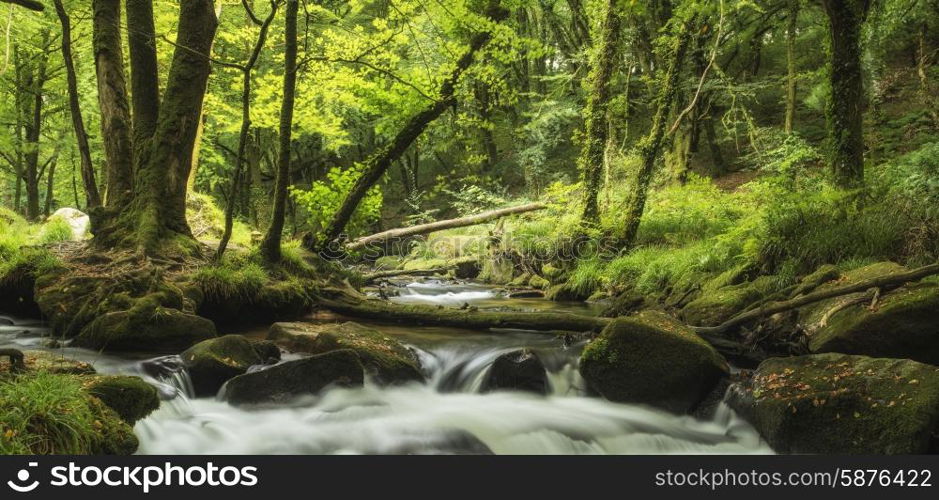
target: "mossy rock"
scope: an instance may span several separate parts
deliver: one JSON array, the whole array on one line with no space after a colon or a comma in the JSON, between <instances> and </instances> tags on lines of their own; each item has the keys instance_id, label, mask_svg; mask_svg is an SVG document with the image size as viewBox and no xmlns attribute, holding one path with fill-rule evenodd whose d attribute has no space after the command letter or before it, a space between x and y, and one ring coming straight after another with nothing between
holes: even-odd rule
<instances>
[{"instance_id":1,"label":"mossy rock","mask_svg":"<svg viewBox=\"0 0 939 500\"><path fill-rule=\"evenodd\" d=\"M842 275L836 266L828 264L820 267L812 273L802 278L797 286L790 295L794 296L810 293L820 286L824 284L837 279Z\"/></svg>"},{"instance_id":2,"label":"mossy rock","mask_svg":"<svg viewBox=\"0 0 939 500\"><path fill-rule=\"evenodd\" d=\"M124 421L131 425L144 418L157 409L160 404L158 393L155 388L138 377L132 376L94 376L86 379L83 383L86 390L89 394L99 399L118 414Z\"/></svg>"},{"instance_id":3,"label":"mossy rock","mask_svg":"<svg viewBox=\"0 0 939 500\"><path fill-rule=\"evenodd\" d=\"M542 276L547 279L550 283L556 283L560 282L563 278L564 274L564 270L555 266L550 263L547 263L542 266Z\"/></svg>"},{"instance_id":4,"label":"mossy rock","mask_svg":"<svg viewBox=\"0 0 939 500\"><path fill-rule=\"evenodd\" d=\"M174 309L151 305L108 313L95 319L83 329L75 339L72 345L107 351L120 352L178 353L199 342L216 336L215 326L210 320Z\"/></svg>"},{"instance_id":5,"label":"mossy rock","mask_svg":"<svg viewBox=\"0 0 939 500\"><path fill-rule=\"evenodd\" d=\"M601 312L601 316L606 317L614 317L625 316L646 308L646 298L643 294L639 293L634 290L627 290L613 297L605 309Z\"/></svg>"},{"instance_id":6,"label":"mossy rock","mask_svg":"<svg viewBox=\"0 0 939 500\"><path fill-rule=\"evenodd\" d=\"M906 285L881 295L872 309L872 295L866 292L832 298L800 309L799 320L808 335L810 351L815 353L836 352L881 357L910 359L939 366L939 285L927 281ZM901 266L891 263L879 263L846 273L840 281L819 286L818 291L904 270Z\"/></svg>"},{"instance_id":7,"label":"mossy rock","mask_svg":"<svg viewBox=\"0 0 939 500\"><path fill-rule=\"evenodd\" d=\"M753 425L776 451L786 453L845 454L916 454L930 451L939 430L939 368L913 361L829 353L785 358L772 358L762 362L750 380L732 385L726 398L730 406Z\"/></svg>"},{"instance_id":8,"label":"mossy rock","mask_svg":"<svg viewBox=\"0 0 939 500\"><path fill-rule=\"evenodd\" d=\"M586 300L591 295L583 293L567 283L562 283L564 284L555 285L548 288L545 294L546 298L553 301L566 302L581 302Z\"/></svg>"},{"instance_id":9,"label":"mossy rock","mask_svg":"<svg viewBox=\"0 0 939 500\"><path fill-rule=\"evenodd\" d=\"M516 270L515 265L511 260L496 255L484 258L478 278L482 281L487 283L505 285L510 283L514 279Z\"/></svg>"},{"instance_id":10,"label":"mossy rock","mask_svg":"<svg viewBox=\"0 0 939 500\"><path fill-rule=\"evenodd\" d=\"M133 430L133 426L126 421L114 410L96 397L88 397L88 404L97 415L95 427L92 432L89 455L113 455L126 456L133 455L139 447L139 441Z\"/></svg>"},{"instance_id":11,"label":"mossy rock","mask_svg":"<svg viewBox=\"0 0 939 500\"><path fill-rule=\"evenodd\" d=\"M264 344L252 342L240 335L227 335L203 341L191 347L185 351L180 356L191 377L196 395L202 397L216 395L225 382L234 377L246 373L251 366L262 364L267 361L272 351L263 353L258 351ZM276 356L279 361L279 349Z\"/></svg>"},{"instance_id":12,"label":"mossy rock","mask_svg":"<svg viewBox=\"0 0 939 500\"><path fill-rule=\"evenodd\" d=\"M508 286L515 287L523 287L527 285L531 278L531 273L524 272L511 280L508 284Z\"/></svg>"},{"instance_id":13,"label":"mossy rock","mask_svg":"<svg viewBox=\"0 0 939 500\"><path fill-rule=\"evenodd\" d=\"M773 276L761 276L753 281L719 288L702 294L699 298L685 305L681 312L682 317L688 324L698 326L716 326L738 314L757 301L777 291L777 279Z\"/></svg>"},{"instance_id":14,"label":"mossy rock","mask_svg":"<svg viewBox=\"0 0 939 500\"><path fill-rule=\"evenodd\" d=\"M580 372L591 388L611 401L652 405L676 413L688 413L698 405L728 372L727 363L713 347L680 322L662 313L646 311L634 316L615 319L598 336L585 347L580 360Z\"/></svg>"},{"instance_id":15,"label":"mossy rock","mask_svg":"<svg viewBox=\"0 0 939 500\"><path fill-rule=\"evenodd\" d=\"M291 323L278 322L272 325L268 335L269 340L291 351L313 354L320 354L342 349L351 350L357 354L366 370L381 383L395 383L413 381L423 381L419 360L414 352L392 338L374 329L352 322L337 324Z\"/></svg>"},{"instance_id":16,"label":"mossy rock","mask_svg":"<svg viewBox=\"0 0 939 500\"><path fill-rule=\"evenodd\" d=\"M256 405L288 403L296 398L313 395L330 386L355 387L363 386L364 380L364 371L358 354L351 350L343 349L276 365L266 369L237 376L226 383L223 393L226 400L235 405Z\"/></svg>"},{"instance_id":17,"label":"mossy rock","mask_svg":"<svg viewBox=\"0 0 939 500\"><path fill-rule=\"evenodd\" d=\"M34 372L38 371L57 374L86 375L97 373L95 368L89 363L68 358L54 352L32 350L23 352L26 370ZM6 357L0 357L0 373L9 371L9 363Z\"/></svg>"},{"instance_id":18,"label":"mossy rock","mask_svg":"<svg viewBox=\"0 0 939 500\"><path fill-rule=\"evenodd\" d=\"M305 280L291 279L287 280L268 282L252 293L247 295L241 294L221 296L201 290L199 294L190 294L199 303L196 311L198 315L211 320L218 325L245 324L268 324L278 319L288 319L301 317L312 309L314 302L307 289L312 283Z\"/></svg>"},{"instance_id":19,"label":"mossy rock","mask_svg":"<svg viewBox=\"0 0 939 500\"><path fill-rule=\"evenodd\" d=\"M528 282L528 286L538 289L542 290L546 289L550 286L550 282L546 279L540 276L536 275L532 275Z\"/></svg>"}]
</instances>

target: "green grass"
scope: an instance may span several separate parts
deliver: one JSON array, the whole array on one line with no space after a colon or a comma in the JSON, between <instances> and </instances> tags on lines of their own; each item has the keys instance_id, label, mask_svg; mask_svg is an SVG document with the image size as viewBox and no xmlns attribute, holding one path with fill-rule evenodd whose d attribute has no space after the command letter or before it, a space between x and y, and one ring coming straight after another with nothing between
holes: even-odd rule
<instances>
[{"instance_id":1,"label":"green grass","mask_svg":"<svg viewBox=\"0 0 939 500\"><path fill-rule=\"evenodd\" d=\"M78 379L69 376L38 373L11 379L0 379L0 454L86 454L94 452L97 427L101 425L94 407L89 404L91 398L83 391Z\"/></svg>"},{"instance_id":2,"label":"green grass","mask_svg":"<svg viewBox=\"0 0 939 500\"><path fill-rule=\"evenodd\" d=\"M228 254L220 263L200 268L193 276L192 281L199 285L205 294L219 298L247 298L254 297L258 292L270 279L266 270L258 263L248 256Z\"/></svg>"}]
</instances>

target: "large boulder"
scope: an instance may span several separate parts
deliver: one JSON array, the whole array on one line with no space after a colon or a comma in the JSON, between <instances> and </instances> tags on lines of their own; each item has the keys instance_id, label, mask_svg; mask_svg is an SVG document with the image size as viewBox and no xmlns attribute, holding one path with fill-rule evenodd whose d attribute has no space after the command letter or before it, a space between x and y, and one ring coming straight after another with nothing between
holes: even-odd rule
<instances>
[{"instance_id":1,"label":"large boulder","mask_svg":"<svg viewBox=\"0 0 939 500\"><path fill-rule=\"evenodd\" d=\"M364 371L358 355L353 350L343 349L298 360L290 361L261 370L237 376L227 382L223 391L224 399L235 405L253 405L287 403L299 397L313 395L331 385L350 387L363 386Z\"/></svg>"},{"instance_id":2,"label":"large boulder","mask_svg":"<svg viewBox=\"0 0 939 500\"><path fill-rule=\"evenodd\" d=\"M757 429L776 451L787 453L853 454L912 454L928 452L935 445L939 422L939 368L908 360L877 358L830 353L786 358L772 358L763 362L749 380L732 385L728 393L728 403Z\"/></svg>"},{"instance_id":3,"label":"large boulder","mask_svg":"<svg viewBox=\"0 0 939 500\"><path fill-rule=\"evenodd\" d=\"M804 307L799 312L799 321L808 336L810 351L817 353L832 352L894 358L906 358L939 366L939 284L928 282L921 282L903 286L879 295L875 301L872 293L864 292L837 297ZM891 262L882 262L844 273L840 280L820 285L815 291L820 291L872 278L903 271L903 267Z\"/></svg>"},{"instance_id":4,"label":"large boulder","mask_svg":"<svg viewBox=\"0 0 939 500\"><path fill-rule=\"evenodd\" d=\"M88 324L74 340L73 345L93 349L116 352L155 352L176 353L182 351L199 342L216 336L215 326L210 320L174 309L156 306L110 312L98 317Z\"/></svg>"},{"instance_id":5,"label":"large boulder","mask_svg":"<svg viewBox=\"0 0 939 500\"><path fill-rule=\"evenodd\" d=\"M246 373L251 366L279 361L280 353L276 346L264 341L252 341L240 335L227 335L203 341L187 349L180 356L191 377L196 396L215 396L225 382L234 377Z\"/></svg>"},{"instance_id":6,"label":"large boulder","mask_svg":"<svg viewBox=\"0 0 939 500\"><path fill-rule=\"evenodd\" d=\"M73 208L64 207L55 211L50 217L50 219L57 218L64 220L70 227L72 235L71 237L72 241L82 241L90 237L89 229L90 225L90 219L88 215L81 211Z\"/></svg>"},{"instance_id":7,"label":"large boulder","mask_svg":"<svg viewBox=\"0 0 939 500\"><path fill-rule=\"evenodd\" d=\"M531 392L539 394L545 394L549 392L550 386L545 368L541 361L530 349L520 349L500 355L492 364L484 380L481 388L483 392L502 390L515 390Z\"/></svg>"},{"instance_id":8,"label":"large boulder","mask_svg":"<svg viewBox=\"0 0 939 500\"><path fill-rule=\"evenodd\" d=\"M598 336L586 346L580 360L580 372L592 389L611 401L647 404L678 413L687 413L696 407L728 372L727 363L715 349L682 323L662 313L646 311L634 316L615 319Z\"/></svg>"},{"instance_id":9,"label":"large boulder","mask_svg":"<svg viewBox=\"0 0 939 500\"><path fill-rule=\"evenodd\" d=\"M130 376L94 376L85 378L84 387L89 394L97 398L114 411L126 422L131 425L148 415L159 407L160 402L157 390L138 377Z\"/></svg>"},{"instance_id":10,"label":"large boulder","mask_svg":"<svg viewBox=\"0 0 939 500\"><path fill-rule=\"evenodd\" d=\"M379 382L388 384L393 383L423 380L419 360L414 352L392 338L376 330L354 322L326 324L280 322L272 325L268 335L268 339L290 351L313 354L320 354L342 349L349 349L356 353L369 374Z\"/></svg>"}]
</instances>

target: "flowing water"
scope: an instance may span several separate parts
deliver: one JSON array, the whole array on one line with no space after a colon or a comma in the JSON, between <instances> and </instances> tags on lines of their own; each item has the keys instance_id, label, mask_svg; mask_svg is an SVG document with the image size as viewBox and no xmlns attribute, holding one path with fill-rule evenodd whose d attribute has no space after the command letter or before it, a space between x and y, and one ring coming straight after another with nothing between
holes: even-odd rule
<instances>
[{"instance_id":1,"label":"flowing water","mask_svg":"<svg viewBox=\"0 0 939 500\"><path fill-rule=\"evenodd\" d=\"M722 404L712 419L704 421L634 405L619 404L588 396L575 365L583 345L566 346L554 336L511 330L488 332L432 327L371 325L417 350L428 382L381 388L367 381L363 388L336 388L278 407L242 409L213 398L192 398L192 386L176 355L146 360L141 357L105 355L79 348L58 348L55 352L92 363L99 372L137 374L159 388L164 400L159 410L137 424L135 431L140 439L140 454L447 454L458 453L549 454L772 453L753 428ZM551 309L589 311L583 304L558 304L541 299L506 299L496 290L478 285L427 281L401 287L395 302L535 310ZM510 391L482 393L478 390L491 364L500 354L524 347L534 350L547 368L551 392L546 396ZM36 322L4 321L0 317L0 347L44 348L44 329Z\"/></svg>"}]
</instances>

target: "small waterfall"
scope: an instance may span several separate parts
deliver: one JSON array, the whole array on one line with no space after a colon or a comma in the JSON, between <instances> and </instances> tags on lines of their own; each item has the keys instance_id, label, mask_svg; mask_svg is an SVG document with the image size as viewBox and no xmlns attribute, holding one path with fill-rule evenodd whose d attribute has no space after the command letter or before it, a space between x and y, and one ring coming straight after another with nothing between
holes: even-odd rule
<instances>
[{"instance_id":1,"label":"small waterfall","mask_svg":"<svg viewBox=\"0 0 939 500\"><path fill-rule=\"evenodd\" d=\"M492 289L477 285L446 285L436 281L431 281L420 283L411 283L399 289L399 294L389 300L396 303L411 304L417 303L424 304L455 306L496 298L498 294Z\"/></svg>"}]
</instances>

